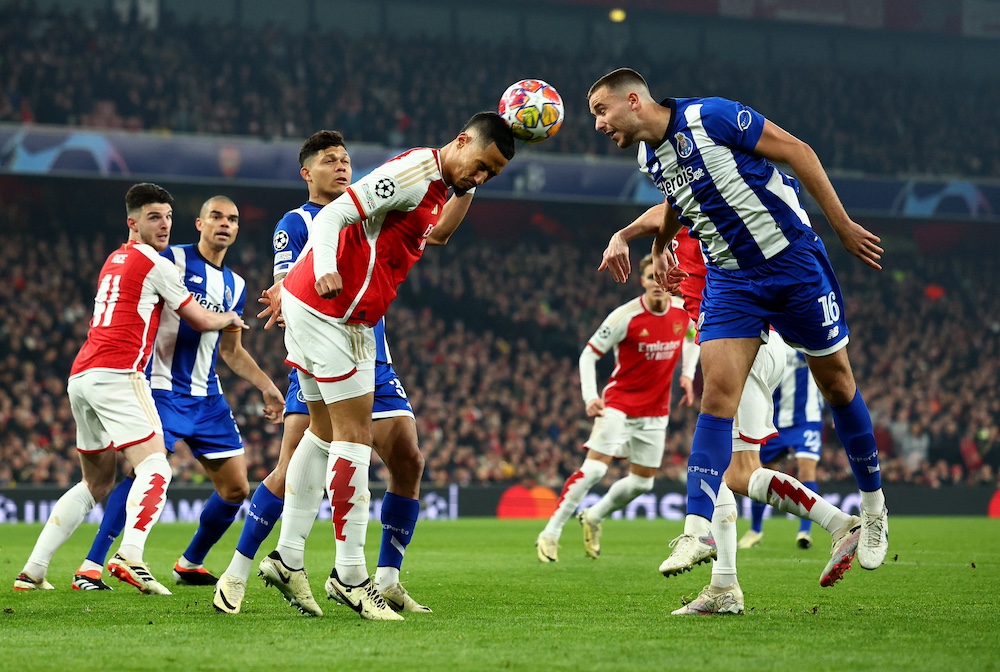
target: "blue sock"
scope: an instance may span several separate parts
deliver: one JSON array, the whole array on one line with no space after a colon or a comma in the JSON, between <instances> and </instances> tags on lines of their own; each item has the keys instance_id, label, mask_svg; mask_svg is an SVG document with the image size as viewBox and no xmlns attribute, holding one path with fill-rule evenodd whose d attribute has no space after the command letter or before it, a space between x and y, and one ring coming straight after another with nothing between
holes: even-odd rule
<instances>
[{"instance_id":1,"label":"blue sock","mask_svg":"<svg viewBox=\"0 0 1000 672\"><path fill-rule=\"evenodd\" d=\"M721 486L723 474L730 464L732 457L732 440L733 418L721 418L703 413L698 416L693 438L691 454L688 461L687 488L687 513L700 516L711 521L714 509L714 500ZM707 486L712 492L711 496L703 489L703 485Z\"/></svg>"},{"instance_id":2,"label":"blue sock","mask_svg":"<svg viewBox=\"0 0 1000 672\"><path fill-rule=\"evenodd\" d=\"M767 506L767 504L755 501L751 501L751 508L752 522L751 529L755 532L762 533L762 529L764 513Z\"/></svg>"},{"instance_id":3,"label":"blue sock","mask_svg":"<svg viewBox=\"0 0 1000 672\"><path fill-rule=\"evenodd\" d=\"M232 504L227 502L220 497L216 491L206 503L201 513L199 527L183 555L185 559L194 564L202 564L209 551L233 523L242 503Z\"/></svg>"},{"instance_id":4,"label":"blue sock","mask_svg":"<svg viewBox=\"0 0 1000 672\"><path fill-rule=\"evenodd\" d=\"M410 543L419 514L420 505L418 500L402 497L393 493L387 492L383 501L381 511L381 520L383 529L378 563L378 567L392 567L399 569L402 563L406 547Z\"/></svg>"},{"instance_id":5,"label":"blue sock","mask_svg":"<svg viewBox=\"0 0 1000 672\"><path fill-rule=\"evenodd\" d=\"M274 528L281 515L283 506L283 500L275 496L262 482L256 489L251 499L249 510L236 548L238 552L248 558L253 559L263 542Z\"/></svg>"},{"instance_id":6,"label":"blue sock","mask_svg":"<svg viewBox=\"0 0 1000 672\"><path fill-rule=\"evenodd\" d=\"M109 495L103 517L97 534L86 559L103 566L114 540L119 536L124 528L126 516L125 512L128 493L134 481L134 477L130 477L123 480Z\"/></svg>"},{"instance_id":7,"label":"blue sock","mask_svg":"<svg viewBox=\"0 0 1000 672\"><path fill-rule=\"evenodd\" d=\"M873 432L873 427L869 412L859 390L851 402L845 406L831 406L836 430L848 456L851 467L860 490L868 492L879 490L881 486L878 454Z\"/></svg>"},{"instance_id":8,"label":"blue sock","mask_svg":"<svg viewBox=\"0 0 1000 672\"><path fill-rule=\"evenodd\" d=\"M812 524L812 521L808 518L804 517L800 519L800 532L806 533L810 533ZM803 486L814 492L819 493L817 481L807 481L803 482Z\"/></svg>"}]
</instances>

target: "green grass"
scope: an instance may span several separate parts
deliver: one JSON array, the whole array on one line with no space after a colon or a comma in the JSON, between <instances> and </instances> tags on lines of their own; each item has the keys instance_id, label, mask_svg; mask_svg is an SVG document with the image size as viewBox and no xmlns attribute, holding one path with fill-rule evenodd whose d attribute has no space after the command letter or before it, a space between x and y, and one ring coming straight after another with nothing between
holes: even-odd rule
<instances>
[{"instance_id":1,"label":"green grass","mask_svg":"<svg viewBox=\"0 0 1000 672\"><path fill-rule=\"evenodd\" d=\"M404 581L414 597L435 609L434 615L410 615L404 623L364 623L352 611L321 599L326 617L314 620L299 615L253 577L241 615L221 616L211 608L211 589L177 586L172 597L146 597L117 582L114 593L83 593L70 590L71 575L88 548L96 526L84 525L54 558L48 577L57 591L13 592L9 587L31 550L40 525L0 525L0 570L7 587L0 589L0 666L6 670L346 670L531 669L558 670L662 669L915 670L1000 670L1000 522L982 518L893 518L888 562L874 573L855 566L835 588L821 589L817 580L828 556L826 533L816 529L816 546L808 552L793 548L795 524L782 518L768 521L762 546L739 554L740 575L748 612L742 617L671 617L683 596L693 597L710 578L706 564L683 576L665 579L656 570L680 524L660 521L607 521L600 561L584 558L576 524L566 525L559 564L541 565L532 546L542 522L481 519L421 522L404 568ZM156 527L145 554L156 576L168 584L170 567L193 533L193 525L164 524ZM307 555L314 595L323 596L323 581L333 559L332 535L327 524L317 524ZM209 556L206 566L218 572L227 565L239 531L234 528ZM378 541L374 525L369 540L370 568L374 567ZM276 535L263 548L273 549Z\"/></svg>"}]
</instances>

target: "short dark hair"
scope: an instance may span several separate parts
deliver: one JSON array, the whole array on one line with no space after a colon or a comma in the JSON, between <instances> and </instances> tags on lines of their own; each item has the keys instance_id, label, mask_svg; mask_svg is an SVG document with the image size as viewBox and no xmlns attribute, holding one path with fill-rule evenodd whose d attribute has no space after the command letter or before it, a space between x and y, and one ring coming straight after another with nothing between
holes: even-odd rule
<instances>
[{"instance_id":1,"label":"short dark hair","mask_svg":"<svg viewBox=\"0 0 1000 672\"><path fill-rule=\"evenodd\" d=\"M460 132L471 130L487 145L495 143L498 149L507 160L513 159L515 152L515 147L513 131L508 123L498 113L487 111L476 113L463 127Z\"/></svg>"},{"instance_id":2,"label":"short dark hair","mask_svg":"<svg viewBox=\"0 0 1000 672\"><path fill-rule=\"evenodd\" d=\"M597 89L607 86L610 90L619 92L623 89L635 87L641 88L648 91L649 87L645 79L635 70L628 68L619 68L603 76L594 83L588 91L587 96L588 101Z\"/></svg>"},{"instance_id":3,"label":"short dark hair","mask_svg":"<svg viewBox=\"0 0 1000 672\"><path fill-rule=\"evenodd\" d=\"M346 147L344 141L344 137L340 132L333 130L321 130L310 136L302 145L299 154L299 161L300 167L305 165L306 161L320 152L331 147Z\"/></svg>"},{"instance_id":4,"label":"short dark hair","mask_svg":"<svg viewBox=\"0 0 1000 672\"><path fill-rule=\"evenodd\" d=\"M130 215L140 210L143 206L151 204L173 204L173 198L169 192L163 188L153 183L140 183L132 186L128 191L126 195L126 213Z\"/></svg>"},{"instance_id":5,"label":"short dark hair","mask_svg":"<svg viewBox=\"0 0 1000 672\"><path fill-rule=\"evenodd\" d=\"M224 203L232 206L237 207L234 201L230 197L223 195L216 195L204 201L199 211L199 217L204 217L208 211L208 207L211 203L216 202Z\"/></svg>"}]
</instances>

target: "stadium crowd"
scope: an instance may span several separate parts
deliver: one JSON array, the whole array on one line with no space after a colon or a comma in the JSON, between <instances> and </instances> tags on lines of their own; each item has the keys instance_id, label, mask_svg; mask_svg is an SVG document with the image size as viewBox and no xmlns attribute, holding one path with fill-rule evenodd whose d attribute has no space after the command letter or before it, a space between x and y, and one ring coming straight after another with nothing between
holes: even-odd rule
<instances>
[{"instance_id":1,"label":"stadium crowd","mask_svg":"<svg viewBox=\"0 0 1000 672\"><path fill-rule=\"evenodd\" d=\"M465 243L427 251L387 316L387 332L394 361L416 411L428 484L534 481L557 489L578 464L580 447L591 431L580 396L577 358L586 340L610 310L640 292L637 285L621 286L594 272L604 241L576 244L537 240L512 247ZM1000 298L989 289L996 262L973 264L894 255L887 270L878 275L845 256L834 255L845 290L852 331L851 357L875 420L884 480L940 487L954 483L994 483L1000 462ZM67 486L79 478L74 426L65 390L68 369L85 335L93 304L93 284L101 262L119 240L76 232L39 238L9 232L0 253L0 315L0 353L0 485L55 483ZM252 481L262 478L277 460L281 429L262 419L260 393L219 364L224 386L243 433ZM269 284L268 239L245 232L237 244L230 265L247 278L250 297ZM683 482L695 411L681 408L673 410L661 478ZM244 343L282 390L285 386L281 335L255 327L244 336ZM827 429L818 481L850 479L849 465L832 428ZM203 481L203 471L184 448L172 459L177 481ZM4 212L3 216L18 226L18 212ZM613 465L606 484L621 476ZM372 475L384 479L386 470L378 465ZM178 228L175 242L187 240ZM251 300L246 314L256 313Z\"/></svg>"},{"instance_id":2,"label":"stadium crowd","mask_svg":"<svg viewBox=\"0 0 1000 672\"><path fill-rule=\"evenodd\" d=\"M568 107L566 127L545 145L547 151L593 154L618 152L594 131L582 101L589 84L610 69L626 64L648 75L654 95L721 95L743 101L813 145L828 168L891 175L954 175L1000 177L1000 135L992 131L992 111L1000 107L1000 89L995 82L968 83L959 72L943 76L900 76L797 65L787 60L768 68L715 61L703 54L673 60L668 70L657 57L632 46L613 55L596 47L581 55L521 45L513 58L508 44L457 44L451 41L381 35L328 34L304 41L299 34L274 27L221 30L215 22L176 25L167 13L154 40L145 28L124 24L112 13L66 13L25 2L0 7L0 121L58 124L88 127L300 138L319 128L337 128L354 142L374 142L395 147L444 144L470 109L492 109L506 84L530 75L541 76L560 90ZM454 54L464 49L476 55L476 68Z\"/></svg>"}]
</instances>

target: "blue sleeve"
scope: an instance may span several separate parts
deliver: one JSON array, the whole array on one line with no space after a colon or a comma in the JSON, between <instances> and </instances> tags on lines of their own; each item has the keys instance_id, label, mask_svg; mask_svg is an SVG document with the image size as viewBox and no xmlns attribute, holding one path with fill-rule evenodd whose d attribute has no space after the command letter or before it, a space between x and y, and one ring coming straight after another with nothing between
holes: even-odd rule
<instances>
[{"instance_id":1,"label":"blue sleeve","mask_svg":"<svg viewBox=\"0 0 1000 672\"><path fill-rule=\"evenodd\" d=\"M707 98L702 103L701 116L707 135L718 143L748 153L753 152L762 134L765 118L753 109L738 102L720 98Z\"/></svg>"},{"instance_id":2,"label":"blue sleeve","mask_svg":"<svg viewBox=\"0 0 1000 672\"><path fill-rule=\"evenodd\" d=\"M170 261L175 263L174 248L173 246L169 246L159 254Z\"/></svg>"},{"instance_id":3,"label":"blue sleeve","mask_svg":"<svg viewBox=\"0 0 1000 672\"><path fill-rule=\"evenodd\" d=\"M308 238L308 231L302 216L296 212L288 212L276 225L272 241L274 265L273 274L287 273L304 248Z\"/></svg>"}]
</instances>

